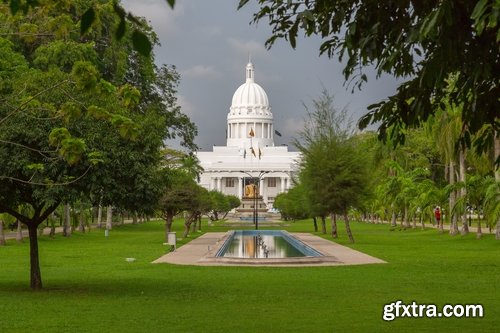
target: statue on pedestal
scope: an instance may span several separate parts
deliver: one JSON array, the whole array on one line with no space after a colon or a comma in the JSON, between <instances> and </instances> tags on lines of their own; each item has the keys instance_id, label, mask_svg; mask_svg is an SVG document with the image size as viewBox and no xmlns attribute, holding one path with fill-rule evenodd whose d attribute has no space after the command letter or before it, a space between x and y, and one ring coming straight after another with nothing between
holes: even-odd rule
<instances>
[{"instance_id":1,"label":"statue on pedestal","mask_svg":"<svg viewBox=\"0 0 500 333\"><path fill-rule=\"evenodd\" d=\"M254 198L258 196L257 190L257 186L256 185L252 183L245 186L245 197L252 198Z\"/></svg>"}]
</instances>

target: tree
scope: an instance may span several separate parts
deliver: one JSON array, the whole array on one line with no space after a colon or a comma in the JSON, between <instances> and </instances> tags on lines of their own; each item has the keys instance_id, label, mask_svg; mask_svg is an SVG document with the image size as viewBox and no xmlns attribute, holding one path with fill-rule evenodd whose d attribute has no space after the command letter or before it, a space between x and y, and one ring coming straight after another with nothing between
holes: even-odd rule
<instances>
[{"instance_id":1,"label":"tree","mask_svg":"<svg viewBox=\"0 0 500 333\"><path fill-rule=\"evenodd\" d=\"M197 229L196 228L196 221L200 220L201 216L207 213L213 209L212 205L212 201L208 190L194 182L189 183L187 190L190 194L188 198L187 206L189 207L187 210L188 213L185 217L183 238L188 236L191 225L193 225L193 230Z\"/></svg>"},{"instance_id":2,"label":"tree","mask_svg":"<svg viewBox=\"0 0 500 333\"><path fill-rule=\"evenodd\" d=\"M480 137L473 143L481 151L490 146L495 133L499 131L498 110L500 59L498 44L500 33L498 21L499 2L495 0L455 1L428 1L328 0L305 0L293 1L255 0L261 6L254 16L254 23L266 18L272 28L272 34L265 44L270 48L278 39L286 39L295 49L299 33L303 33L307 36L317 35L321 37L320 53L332 57L338 56L340 61L346 60L343 72L346 82L356 82L359 88L367 79L362 67L375 66L378 77L385 72L404 81L393 96L369 107L370 111L360 120L360 127L364 128L370 124L378 124L378 134L383 139L390 137L394 143L404 143L406 129L419 126L435 113L436 109L432 104L439 103L446 94L446 79L456 74L456 90L449 96L452 102L458 105L463 103L462 116L464 123L461 134L464 144L470 145L471 134L480 133ZM251 0L240 0L239 8L244 6Z\"/></svg>"},{"instance_id":3,"label":"tree","mask_svg":"<svg viewBox=\"0 0 500 333\"><path fill-rule=\"evenodd\" d=\"M0 157L11 162L0 165L0 211L11 214L28 227L30 237L31 289L40 289L42 285L38 255L37 228L60 204L88 198L94 204L112 205L118 208L129 206L133 209L153 209L147 204L153 195L158 193L154 177L160 159L159 148L163 146L163 139L181 135L186 146L194 147L192 139L197 130L176 104L175 93L178 77L174 69L165 66L158 70L152 56L144 57L133 50L130 31L118 42L111 33L120 22L113 14L113 4L107 1L96 4L96 15L101 24L89 30L84 37L74 33L81 10L91 2L85 0L72 4L47 3L31 8L26 15L10 15L6 7L0 8L0 31L5 38L0 38L0 48L7 61L0 64ZM31 207L29 214L16 211L20 204ZM142 25L145 34L154 35L147 25Z\"/></svg>"},{"instance_id":4,"label":"tree","mask_svg":"<svg viewBox=\"0 0 500 333\"><path fill-rule=\"evenodd\" d=\"M347 234L351 242L355 242L350 227L348 214L349 208L360 208L364 196L367 192L368 180L364 153L358 148L357 141L353 139L349 120L346 115L346 110L339 112L333 107L333 97L324 89L319 99L313 101L314 109L308 113L304 128L301 133L302 141L296 140L296 144L303 155L299 178L305 189L310 201L314 204L313 212L319 212L322 219L329 214L338 214L343 216ZM335 222L335 216L331 219Z\"/></svg>"},{"instance_id":5,"label":"tree","mask_svg":"<svg viewBox=\"0 0 500 333\"><path fill-rule=\"evenodd\" d=\"M274 208L278 209L281 215L282 219L286 220L293 219L291 220L302 219L309 217L309 212L307 206L307 197L302 183L298 183L293 187L288 190L288 192L284 192L277 195L273 204Z\"/></svg>"},{"instance_id":6,"label":"tree","mask_svg":"<svg viewBox=\"0 0 500 333\"><path fill-rule=\"evenodd\" d=\"M182 170L178 169L165 169L160 171L161 175L160 180L162 183L162 191L163 193L158 202L158 209L161 213L161 217L165 220L165 239L168 239L168 234L172 229L173 218L182 211L189 209L189 201L192 194L189 190L189 188L193 187L194 180Z\"/></svg>"},{"instance_id":7,"label":"tree","mask_svg":"<svg viewBox=\"0 0 500 333\"><path fill-rule=\"evenodd\" d=\"M121 40L124 36L127 28L134 27L140 20L131 13L125 11L118 1L112 3L114 12L120 23L113 29L117 40ZM79 18L80 24L80 31L81 35L85 35L91 27L91 26L100 24L98 17L98 8L100 7L95 8L96 4L83 4L87 5L84 8L84 12L80 10L80 14ZM152 42L150 37L141 30L136 28L132 34L132 38L134 49L141 54L145 56L149 56L153 48L154 41ZM8 0L11 14L15 15L20 11L27 13L30 9L33 10L39 7L50 7L49 3L34 1ZM166 0L172 10L175 5L175 0ZM73 11L76 6L74 2L71 5Z\"/></svg>"},{"instance_id":8,"label":"tree","mask_svg":"<svg viewBox=\"0 0 500 333\"><path fill-rule=\"evenodd\" d=\"M215 221L219 220L219 213L224 215L220 218L224 220L228 213L233 209L239 207L241 203L238 197L231 195L226 195L216 190L213 190L209 192L211 203L210 219Z\"/></svg>"}]
</instances>

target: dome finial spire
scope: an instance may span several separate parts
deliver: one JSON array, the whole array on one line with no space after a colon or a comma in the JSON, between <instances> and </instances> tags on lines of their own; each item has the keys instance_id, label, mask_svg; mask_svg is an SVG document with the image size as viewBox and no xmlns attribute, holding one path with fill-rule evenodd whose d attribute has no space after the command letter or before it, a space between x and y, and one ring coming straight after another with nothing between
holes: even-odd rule
<instances>
[{"instance_id":1,"label":"dome finial spire","mask_svg":"<svg viewBox=\"0 0 500 333\"><path fill-rule=\"evenodd\" d=\"M251 62L251 58L249 53L249 61L246 67L246 82L254 82L254 67L252 63Z\"/></svg>"}]
</instances>

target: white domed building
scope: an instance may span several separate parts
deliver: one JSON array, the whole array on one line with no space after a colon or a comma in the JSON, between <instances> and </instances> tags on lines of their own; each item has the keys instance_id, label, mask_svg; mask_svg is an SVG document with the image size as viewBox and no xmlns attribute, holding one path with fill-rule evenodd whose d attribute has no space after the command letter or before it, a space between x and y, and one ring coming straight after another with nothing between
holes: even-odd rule
<instances>
[{"instance_id":1,"label":"white domed building","mask_svg":"<svg viewBox=\"0 0 500 333\"><path fill-rule=\"evenodd\" d=\"M263 88L255 82L254 67L251 62L246 65L246 81L235 92L232 98L232 103L227 117L226 146L214 146L212 151L206 152L198 151L197 156L204 171L200 177L200 185L210 190L217 190L227 194L235 195L241 199L249 194L245 192L249 184L257 184L256 191L268 208L271 208L275 198L279 193L287 191L292 185L291 179L298 166L300 156L299 152L289 152L287 146L274 146L274 137L273 116L267 95Z\"/></svg>"}]
</instances>

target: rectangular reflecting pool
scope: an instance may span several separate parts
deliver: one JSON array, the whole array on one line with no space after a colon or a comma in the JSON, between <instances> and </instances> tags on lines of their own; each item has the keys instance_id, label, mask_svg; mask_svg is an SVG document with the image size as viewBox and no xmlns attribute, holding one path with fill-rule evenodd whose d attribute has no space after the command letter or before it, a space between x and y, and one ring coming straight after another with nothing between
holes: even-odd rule
<instances>
[{"instance_id":1,"label":"rectangular reflecting pool","mask_svg":"<svg viewBox=\"0 0 500 333\"><path fill-rule=\"evenodd\" d=\"M230 236L216 253L216 257L235 258L287 258L310 257L318 257L323 255L311 247L292 236L288 232L281 230L237 230Z\"/></svg>"}]
</instances>

